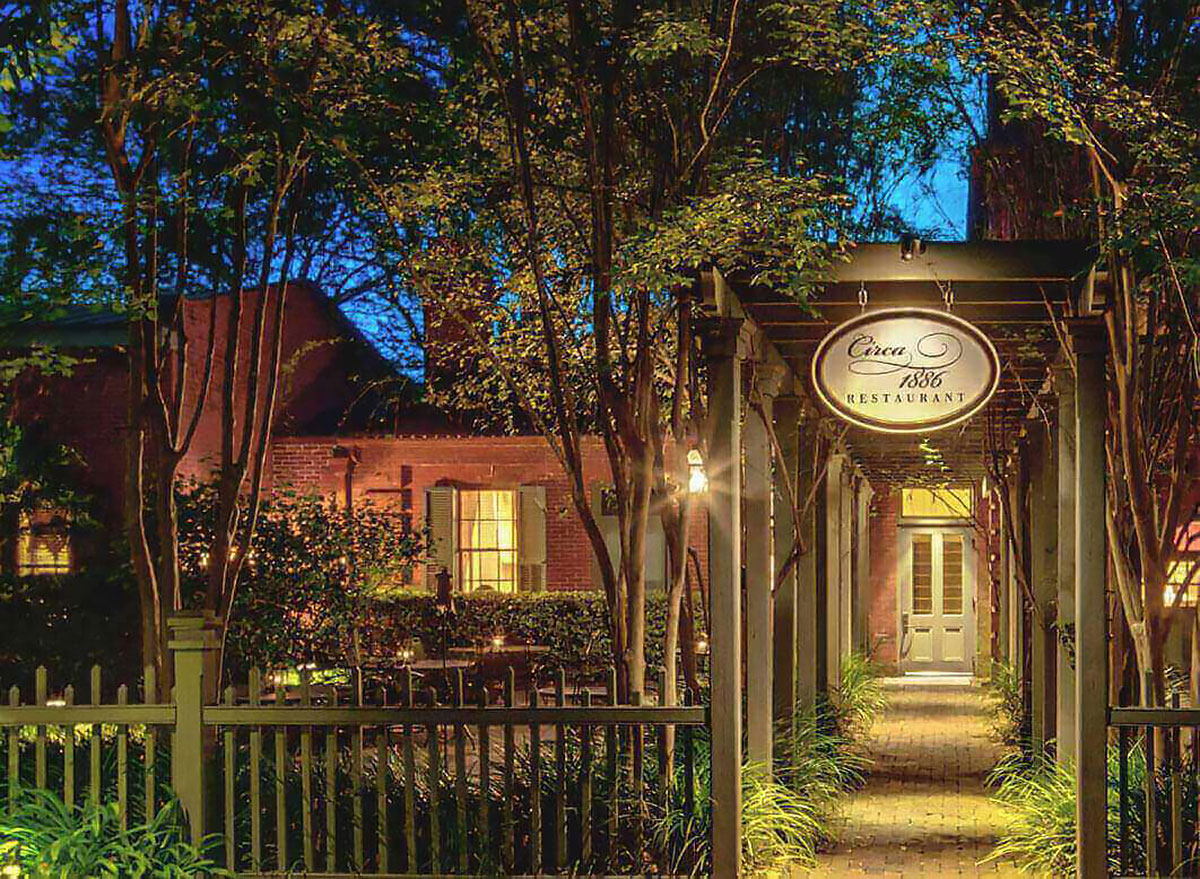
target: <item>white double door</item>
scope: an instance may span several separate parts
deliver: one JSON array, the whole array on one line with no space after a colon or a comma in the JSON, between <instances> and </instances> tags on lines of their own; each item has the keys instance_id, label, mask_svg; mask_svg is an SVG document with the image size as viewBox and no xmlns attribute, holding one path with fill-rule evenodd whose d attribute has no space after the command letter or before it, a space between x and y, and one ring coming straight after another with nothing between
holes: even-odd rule
<instances>
[{"instance_id":1,"label":"white double door","mask_svg":"<svg viewBox=\"0 0 1200 879\"><path fill-rule=\"evenodd\" d=\"M975 554L970 529L961 528L901 527L899 544L901 633L900 667L905 672L931 671L971 673L975 650L974 612L975 582Z\"/></svg>"}]
</instances>

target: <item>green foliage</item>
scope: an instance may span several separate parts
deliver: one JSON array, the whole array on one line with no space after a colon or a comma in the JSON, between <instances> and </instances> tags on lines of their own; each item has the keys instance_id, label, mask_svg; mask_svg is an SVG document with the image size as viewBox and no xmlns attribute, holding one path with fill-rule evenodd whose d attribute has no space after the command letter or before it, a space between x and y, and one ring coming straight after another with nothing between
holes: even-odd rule
<instances>
[{"instance_id":1,"label":"green foliage","mask_svg":"<svg viewBox=\"0 0 1200 879\"><path fill-rule=\"evenodd\" d=\"M1023 870L1061 876L1073 875L1075 867L1075 788L1074 767L1041 756L1032 762L1019 752L1014 752L1002 760L993 770L988 780L998 788L995 797L1005 808L1007 824L989 858L1012 860Z\"/></svg>"},{"instance_id":2,"label":"green foliage","mask_svg":"<svg viewBox=\"0 0 1200 879\"><path fill-rule=\"evenodd\" d=\"M320 661L336 665L353 664L357 630L364 618L369 598L411 578L413 566L425 556L425 535L412 529L398 516L360 502L350 514L324 499L280 492L265 500L233 607L227 641L232 667L242 671L254 664L270 667ZM195 483L185 486L178 494L180 559L186 590L202 590L216 507L215 488Z\"/></svg>"},{"instance_id":3,"label":"green foliage","mask_svg":"<svg viewBox=\"0 0 1200 879\"><path fill-rule=\"evenodd\" d=\"M116 804L94 805L90 801L68 808L55 794L39 789L23 790L15 810L0 823L0 863L16 863L33 879L186 879L233 875L218 868L209 854L220 842L211 838L199 849L190 843L181 810L176 802L169 803L147 822L122 829Z\"/></svg>"},{"instance_id":4,"label":"green foliage","mask_svg":"<svg viewBox=\"0 0 1200 879\"><path fill-rule=\"evenodd\" d=\"M1020 746L1026 742L1026 723L1020 677L1013 665L999 661L993 661L987 687L987 693L992 703L993 723L993 732L1002 743L1012 746Z\"/></svg>"},{"instance_id":5,"label":"green foliage","mask_svg":"<svg viewBox=\"0 0 1200 879\"><path fill-rule=\"evenodd\" d=\"M887 705L887 697L882 685L883 668L866 653L853 651L844 658L841 667L841 678L833 694L832 705L837 729L850 740L864 740L874 723Z\"/></svg>"},{"instance_id":6,"label":"green foliage","mask_svg":"<svg viewBox=\"0 0 1200 879\"><path fill-rule=\"evenodd\" d=\"M1001 759L989 775L989 784L996 788L995 798L1006 814L1006 825L988 860L1012 860L1024 871L1064 878L1075 875L1076 830L1075 766L1070 762L1059 762L1044 753L1033 757L1015 750ZM1145 868L1145 751L1141 740L1134 742L1126 757L1128 811L1125 838L1129 860L1124 872L1136 874ZM1109 870L1115 875L1120 874L1120 773L1118 748L1110 746L1107 753L1107 833ZM1196 794L1194 775L1186 765L1181 773L1184 800ZM1165 774L1156 781L1158 803L1170 802L1170 776ZM1185 810L1184 839L1191 839L1192 816Z\"/></svg>"},{"instance_id":7,"label":"green foliage","mask_svg":"<svg viewBox=\"0 0 1200 879\"><path fill-rule=\"evenodd\" d=\"M881 668L860 654L845 657L843 684L836 696L815 706L799 706L793 718L776 726L774 737L775 750L772 777L769 781L759 766L743 766L743 869L748 873L790 866L812 866L818 848L829 841L829 829L846 792L861 784L872 762L865 754L865 738L885 703L880 682ZM671 865L676 872L704 875L710 863L709 836L711 825L711 786L707 735L698 738L699 754L695 779L697 798L705 806L689 823L678 813L655 817L654 833L661 840L683 840L675 847L659 845L676 853L679 860ZM675 783L677 788L685 782L679 777Z\"/></svg>"}]
</instances>

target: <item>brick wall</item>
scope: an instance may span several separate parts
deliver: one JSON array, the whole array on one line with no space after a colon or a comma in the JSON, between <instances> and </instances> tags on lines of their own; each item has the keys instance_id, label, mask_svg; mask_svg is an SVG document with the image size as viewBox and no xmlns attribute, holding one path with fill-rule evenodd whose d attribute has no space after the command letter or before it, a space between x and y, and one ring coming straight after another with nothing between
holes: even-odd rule
<instances>
[{"instance_id":1,"label":"brick wall","mask_svg":"<svg viewBox=\"0 0 1200 879\"><path fill-rule=\"evenodd\" d=\"M897 596L898 582L898 542L899 490L893 485L874 486L870 515L870 588L869 628L872 644L878 644L877 659L888 666L898 663L899 630Z\"/></svg>"},{"instance_id":2,"label":"brick wall","mask_svg":"<svg viewBox=\"0 0 1200 879\"><path fill-rule=\"evenodd\" d=\"M272 447L269 476L272 485L344 500L348 457L334 457L338 446L353 453L352 493L357 502L366 501L410 514L417 525L425 520L425 490L436 485L453 485L460 488L515 488L525 485L542 485L546 491L547 585L549 589L590 588L593 584L593 549L572 503L568 481L557 458L542 437L440 437L278 438ZM585 481L590 492L597 483L610 482L606 453L599 439L588 439L584 447ZM707 541L703 511L694 513L690 541L700 555L702 572L707 568Z\"/></svg>"}]
</instances>

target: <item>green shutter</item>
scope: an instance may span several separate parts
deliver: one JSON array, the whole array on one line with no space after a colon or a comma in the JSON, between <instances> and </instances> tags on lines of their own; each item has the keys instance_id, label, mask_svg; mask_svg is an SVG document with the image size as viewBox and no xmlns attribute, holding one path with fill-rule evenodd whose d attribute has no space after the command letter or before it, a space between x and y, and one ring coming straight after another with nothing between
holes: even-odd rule
<instances>
[{"instance_id":1,"label":"green shutter","mask_svg":"<svg viewBox=\"0 0 1200 879\"><path fill-rule=\"evenodd\" d=\"M426 586L432 592L435 588L435 576L443 566L450 572L453 581L457 584L458 574L456 562L456 489L451 486L436 486L426 490L426 523L429 534L429 561L426 565Z\"/></svg>"},{"instance_id":2,"label":"green shutter","mask_svg":"<svg viewBox=\"0 0 1200 879\"><path fill-rule=\"evenodd\" d=\"M544 486L530 485L519 487L519 527L518 558L520 569L520 587L522 591L543 591L546 586L547 543L546 534L546 495Z\"/></svg>"}]
</instances>

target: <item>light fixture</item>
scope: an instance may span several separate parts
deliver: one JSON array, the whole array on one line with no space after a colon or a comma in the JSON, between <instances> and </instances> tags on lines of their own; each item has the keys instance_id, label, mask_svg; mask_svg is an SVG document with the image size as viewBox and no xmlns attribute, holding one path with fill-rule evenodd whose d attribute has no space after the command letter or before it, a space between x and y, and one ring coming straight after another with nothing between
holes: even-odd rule
<instances>
[{"instance_id":1,"label":"light fixture","mask_svg":"<svg viewBox=\"0 0 1200 879\"><path fill-rule=\"evenodd\" d=\"M688 492L694 494L702 493L708 489L708 481L701 455L698 449L693 449L688 452L687 460L688 464Z\"/></svg>"}]
</instances>

